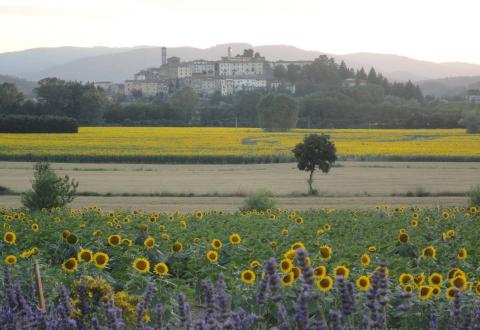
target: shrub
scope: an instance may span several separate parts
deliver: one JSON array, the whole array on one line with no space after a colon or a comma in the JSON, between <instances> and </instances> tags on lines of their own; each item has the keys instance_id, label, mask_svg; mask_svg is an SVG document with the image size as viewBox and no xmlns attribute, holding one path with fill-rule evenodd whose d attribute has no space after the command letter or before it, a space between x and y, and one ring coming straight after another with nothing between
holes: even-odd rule
<instances>
[{"instance_id":1,"label":"shrub","mask_svg":"<svg viewBox=\"0 0 480 330\"><path fill-rule=\"evenodd\" d=\"M480 185L476 185L474 188L473 186L469 193L470 200L470 204L473 206L480 206Z\"/></svg>"},{"instance_id":2,"label":"shrub","mask_svg":"<svg viewBox=\"0 0 480 330\"><path fill-rule=\"evenodd\" d=\"M35 172L32 184L32 190L22 194L22 202L24 206L31 210L39 210L43 208L49 209L58 207L62 207L69 203L74 199L78 183L66 176L62 178L56 175L56 173L50 168L50 164L45 162L38 162L34 168Z\"/></svg>"},{"instance_id":3,"label":"shrub","mask_svg":"<svg viewBox=\"0 0 480 330\"><path fill-rule=\"evenodd\" d=\"M9 115L5 116L0 116L0 133L78 133L78 124L76 120L68 117L54 116L40 116L18 115Z\"/></svg>"},{"instance_id":4,"label":"shrub","mask_svg":"<svg viewBox=\"0 0 480 330\"><path fill-rule=\"evenodd\" d=\"M265 190L261 190L250 194L246 197L240 210L241 211L249 211L251 210L264 211L275 208L276 203L272 198L272 193Z\"/></svg>"}]
</instances>

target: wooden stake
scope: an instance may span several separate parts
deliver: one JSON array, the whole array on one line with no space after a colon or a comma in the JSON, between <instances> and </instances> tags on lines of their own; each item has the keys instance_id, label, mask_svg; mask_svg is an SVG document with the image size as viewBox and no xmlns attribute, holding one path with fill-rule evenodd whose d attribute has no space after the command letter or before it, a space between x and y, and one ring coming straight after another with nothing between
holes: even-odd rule
<instances>
[{"instance_id":1,"label":"wooden stake","mask_svg":"<svg viewBox=\"0 0 480 330\"><path fill-rule=\"evenodd\" d=\"M38 296L39 307L42 312L45 312L46 310L44 294L43 288L40 271L39 265L37 260L36 259L34 267L35 279L36 288Z\"/></svg>"}]
</instances>

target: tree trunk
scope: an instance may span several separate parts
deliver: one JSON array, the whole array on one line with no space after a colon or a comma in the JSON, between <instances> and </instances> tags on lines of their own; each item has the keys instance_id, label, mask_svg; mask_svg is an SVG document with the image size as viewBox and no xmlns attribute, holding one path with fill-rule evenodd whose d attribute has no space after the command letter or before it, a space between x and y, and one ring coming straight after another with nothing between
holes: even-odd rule
<instances>
[{"instance_id":1,"label":"tree trunk","mask_svg":"<svg viewBox=\"0 0 480 330\"><path fill-rule=\"evenodd\" d=\"M309 186L309 190L308 193L309 195L313 195L314 194L313 185L313 178L314 170L313 170L309 172L311 173L310 174L309 177L307 181Z\"/></svg>"}]
</instances>

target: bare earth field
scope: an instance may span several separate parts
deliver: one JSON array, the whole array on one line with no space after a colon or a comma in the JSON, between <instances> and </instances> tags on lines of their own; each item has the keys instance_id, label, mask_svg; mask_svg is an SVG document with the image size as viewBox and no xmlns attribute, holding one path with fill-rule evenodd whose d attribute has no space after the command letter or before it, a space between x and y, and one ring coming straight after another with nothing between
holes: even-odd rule
<instances>
[{"instance_id":1,"label":"bare earth field","mask_svg":"<svg viewBox=\"0 0 480 330\"><path fill-rule=\"evenodd\" d=\"M59 175L67 174L80 182L79 191L106 194L142 194L165 193L173 194L192 193L196 195L205 195L217 193L221 195L241 195L260 189L270 190L277 195L280 206L292 208L305 209L316 207L366 207L385 203L399 205L408 205L417 204L434 206L438 203L462 205L468 200L463 197L455 197L466 192L474 185L480 183L480 163L476 162L358 162L348 161L342 162L327 175L316 173L316 185L321 197L295 197L291 195L306 191L306 173L298 171L295 164L200 165L154 165L132 164L69 164L57 163L52 165ZM237 209L243 199L240 197L78 197L73 206L83 206L95 204L107 208L129 207L139 209L203 209L210 208L229 210ZM30 188L32 176L32 163L16 162L0 162L0 185L6 187L15 192L25 191ZM19 206L20 200L19 196L0 196L0 206ZM442 197L392 197L392 195L404 195L409 192L414 193L420 188L433 195L442 195Z\"/></svg>"}]
</instances>

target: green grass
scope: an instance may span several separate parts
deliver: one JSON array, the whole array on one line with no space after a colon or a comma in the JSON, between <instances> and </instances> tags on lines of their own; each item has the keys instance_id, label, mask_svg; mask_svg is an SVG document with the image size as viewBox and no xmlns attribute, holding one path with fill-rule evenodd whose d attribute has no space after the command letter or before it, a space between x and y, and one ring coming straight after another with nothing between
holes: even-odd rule
<instances>
[{"instance_id":1,"label":"green grass","mask_svg":"<svg viewBox=\"0 0 480 330\"><path fill-rule=\"evenodd\" d=\"M294 157L276 156L208 156L210 155L196 156L162 155L129 156L113 155L48 155L20 154L1 154L0 161L11 161L32 162L45 161L61 163L119 163L142 164L247 164L280 163L295 162ZM361 161L394 161L417 162L435 162L439 161L458 162L480 162L480 157L476 156L441 156L419 155L399 156L389 155L344 156L339 154L338 161L350 160Z\"/></svg>"}]
</instances>

